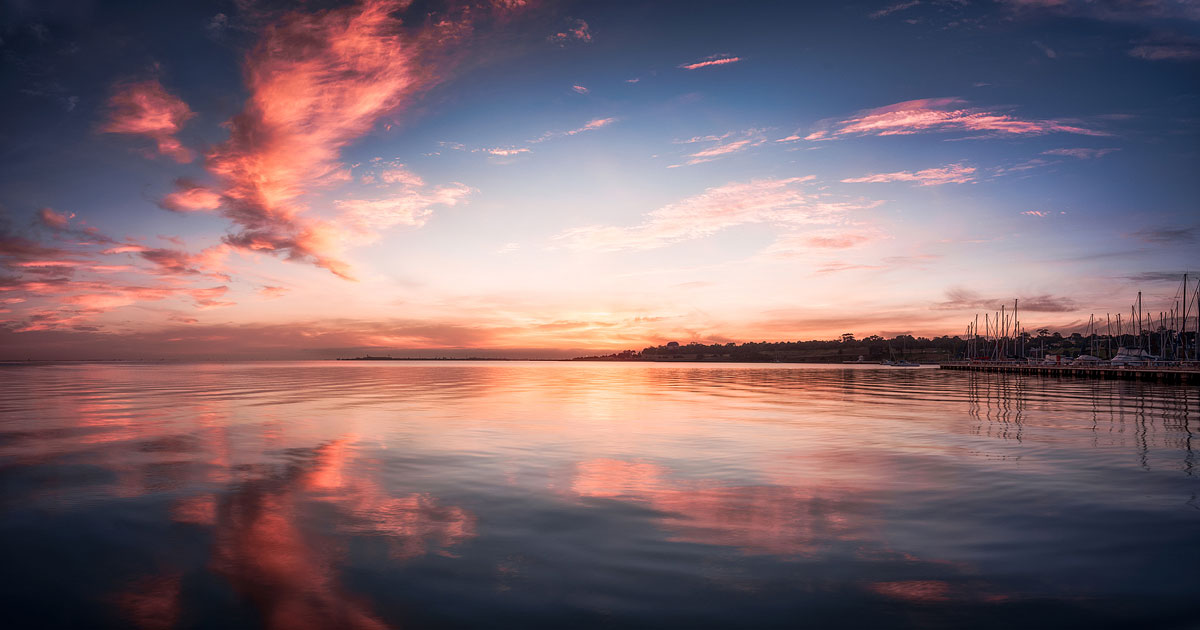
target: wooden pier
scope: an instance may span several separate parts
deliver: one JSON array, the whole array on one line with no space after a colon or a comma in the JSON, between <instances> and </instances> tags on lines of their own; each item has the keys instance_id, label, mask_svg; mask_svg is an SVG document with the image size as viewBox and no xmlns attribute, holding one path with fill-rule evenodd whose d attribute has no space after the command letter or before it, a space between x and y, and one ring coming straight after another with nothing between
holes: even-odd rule
<instances>
[{"instance_id":1,"label":"wooden pier","mask_svg":"<svg viewBox=\"0 0 1200 630\"><path fill-rule=\"evenodd\" d=\"M1042 376L1111 379L1131 379L1196 385L1200 383L1200 366L1192 365L1172 365L1135 367L1048 365L1032 365L1018 362L963 361L939 364L941 369L981 372L1013 373Z\"/></svg>"}]
</instances>

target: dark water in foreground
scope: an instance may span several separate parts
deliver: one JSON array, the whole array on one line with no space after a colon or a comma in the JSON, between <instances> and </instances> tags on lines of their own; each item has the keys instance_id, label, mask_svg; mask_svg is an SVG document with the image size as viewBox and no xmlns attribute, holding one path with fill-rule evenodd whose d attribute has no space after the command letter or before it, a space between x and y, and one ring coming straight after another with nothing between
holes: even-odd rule
<instances>
[{"instance_id":1,"label":"dark water in foreground","mask_svg":"<svg viewBox=\"0 0 1200 630\"><path fill-rule=\"evenodd\" d=\"M1196 387L871 367L422 362L44 366L0 368L0 603L4 627L186 628L583 627L1112 627L1183 628L1200 626L1200 475L1192 449L1200 447L1200 392Z\"/></svg>"}]
</instances>

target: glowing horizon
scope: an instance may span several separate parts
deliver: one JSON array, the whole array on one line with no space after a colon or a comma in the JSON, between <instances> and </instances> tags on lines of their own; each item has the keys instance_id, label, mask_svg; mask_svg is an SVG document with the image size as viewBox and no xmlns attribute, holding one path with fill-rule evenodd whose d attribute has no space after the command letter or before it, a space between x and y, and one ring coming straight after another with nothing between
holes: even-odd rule
<instances>
[{"instance_id":1,"label":"glowing horizon","mask_svg":"<svg viewBox=\"0 0 1200 630\"><path fill-rule=\"evenodd\" d=\"M1182 273L1195 270L1198 114L1193 85L1200 58L1200 13L1177 3L1149 2L1127 11L1121 3L999 2L984 6L870 2L832 7L657 4L637 9L516 0L412 6L402 0L360 0L317 10L281 11L248 3L232 15L202 8L27 10L15 12L2 44L9 56L6 169L0 179L0 359L171 357L289 358L361 351L530 356L616 351L665 343L829 339L841 335L960 334L972 315L1020 298L1024 329L1079 330L1092 314L1125 312L1139 289L1149 312L1168 311Z\"/></svg>"}]
</instances>

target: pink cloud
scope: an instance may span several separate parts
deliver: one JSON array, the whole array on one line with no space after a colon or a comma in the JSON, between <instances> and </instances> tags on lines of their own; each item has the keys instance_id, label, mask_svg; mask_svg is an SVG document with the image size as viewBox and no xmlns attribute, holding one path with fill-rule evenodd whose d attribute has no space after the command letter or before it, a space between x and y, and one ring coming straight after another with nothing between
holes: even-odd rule
<instances>
[{"instance_id":1,"label":"pink cloud","mask_svg":"<svg viewBox=\"0 0 1200 630\"><path fill-rule=\"evenodd\" d=\"M787 226L836 223L848 213L869 206L843 202L828 202L817 193L806 190L804 186L813 177L797 177L782 179L765 179L710 188L698 195L664 206L649 213L641 224L630 227L597 225L568 229L554 238L568 249L606 251L654 249L682 241L706 237L733 226L756 223L769 223Z\"/></svg>"},{"instance_id":2,"label":"pink cloud","mask_svg":"<svg viewBox=\"0 0 1200 630\"><path fill-rule=\"evenodd\" d=\"M209 169L222 180L227 215L242 229L226 238L235 247L271 253L321 266L344 278L351 278L349 266L340 259L339 251L347 238L338 225L306 214L300 198L314 188L345 181L349 172L339 160L341 149L370 130L380 117L397 109L419 91L438 81L438 71L429 54L464 32L468 24L444 20L429 29L404 29L392 14L408 5L401 0L365 0L355 5L314 13L291 12L266 29L263 39L247 58L245 71L249 96L244 110L231 120L231 138L208 154Z\"/></svg>"},{"instance_id":3,"label":"pink cloud","mask_svg":"<svg viewBox=\"0 0 1200 630\"><path fill-rule=\"evenodd\" d=\"M169 194L160 202L160 206L166 209L179 212L196 211L205 211L218 209L222 203L222 196L204 186L183 178L176 181L177 190Z\"/></svg>"},{"instance_id":4,"label":"pink cloud","mask_svg":"<svg viewBox=\"0 0 1200 630\"><path fill-rule=\"evenodd\" d=\"M954 164L944 167L926 169L914 172L898 172L874 174L856 178L848 178L840 181L844 183L876 183L899 182L915 182L921 186L940 185L952 183L968 183L974 181L975 168L964 166L960 164Z\"/></svg>"},{"instance_id":5,"label":"pink cloud","mask_svg":"<svg viewBox=\"0 0 1200 630\"><path fill-rule=\"evenodd\" d=\"M38 219L44 225L54 229L63 230L68 229L69 221L76 216L74 213L59 213L48 207L38 210Z\"/></svg>"},{"instance_id":6,"label":"pink cloud","mask_svg":"<svg viewBox=\"0 0 1200 630\"><path fill-rule=\"evenodd\" d=\"M587 94L591 91L589 89L583 86L579 85L573 85L572 90L580 94Z\"/></svg>"},{"instance_id":7,"label":"pink cloud","mask_svg":"<svg viewBox=\"0 0 1200 630\"><path fill-rule=\"evenodd\" d=\"M714 55L700 61L688 64L683 64L677 67L687 70L693 70L701 68L725 65L735 63L741 60L741 57L718 55Z\"/></svg>"},{"instance_id":8,"label":"pink cloud","mask_svg":"<svg viewBox=\"0 0 1200 630\"><path fill-rule=\"evenodd\" d=\"M1050 213L1046 211L1031 210L1021 212L1022 215L1032 216L1042 218L1046 217L1050 215Z\"/></svg>"},{"instance_id":9,"label":"pink cloud","mask_svg":"<svg viewBox=\"0 0 1200 630\"><path fill-rule=\"evenodd\" d=\"M983 137L1010 135L1042 135L1059 132L1095 136L1105 136L1110 134L1052 120L1026 120L1007 114L996 113L968 107L962 99L950 97L914 100L863 111L847 119L825 124L825 128L814 131L805 139L822 140L835 137L872 135L877 136L906 135L927 132L983 132Z\"/></svg>"},{"instance_id":10,"label":"pink cloud","mask_svg":"<svg viewBox=\"0 0 1200 630\"><path fill-rule=\"evenodd\" d=\"M108 104L111 109L108 121L101 126L100 131L108 133L116 133L146 136L156 142L158 152L182 163L190 162L194 156L193 152L183 146L175 136L194 114L186 104L176 96L169 94L157 80L117 83Z\"/></svg>"},{"instance_id":11,"label":"pink cloud","mask_svg":"<svg viewBox=\"0 0 1200 630\"><path fill-rule=\"evenodd\" d=\"M197 308L204 309L223 307L236 305L234 302L224 301L221 299L229 290L227 286L218 286L209 288L188 290L186 293L194 299Z\"/></svg>"},{"instance_id":12,"label":"pink cloud","mask_svg":"<svg viewBox=\"0 0 1200 630\"><path fill-rule=\"evenodd\" d=\"M289 289L283 287L273 286L264 286L258 290L259 295L267 299L273 299L281 297L289 292Z\"/></svg>"},{"instance_id":13,"label":"pink cloud","mask_svg":"<svg viewBox=\"0 0 1200 630\"><path fill-rule=\"evenodd\" d=\"M592 35L587 22L581 19L576 19L571 27L550 36L547 40L562 45L569 41L592 42Z\"/></svg>"},{"instance_id":14,"label":"pink cloud","mask_svg":"<svg viewBox=\"0 0 1200 630\"><path fill-rule=\"evenodd\" d=\"M423 186L424 182L422 178L404 167L402 164L395 167L384 171L379 174L380 179L384 182L390 184L401 184L407 186Z\"/></svg>"}]
</instances>

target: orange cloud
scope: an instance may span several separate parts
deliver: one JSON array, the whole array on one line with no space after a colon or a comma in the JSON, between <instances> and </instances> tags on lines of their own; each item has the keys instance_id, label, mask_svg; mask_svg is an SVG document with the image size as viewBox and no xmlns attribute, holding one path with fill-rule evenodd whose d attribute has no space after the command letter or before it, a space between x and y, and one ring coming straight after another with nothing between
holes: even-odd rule
<instances>
[{"instance_id":1,"label":"orange cloud","mask_svg":"<svg viewBox=\"0 0 1200 630\"><path fill-rule=\"evenodd\" d=\"M118 83L109 101L111 111L109 119L99 130L106 133L118 133L146 136L156 142L158 152L182 163L190 162L194 156L193 152L183 146L175 136L194 114L186 104L176 96L169 94L157 80Z\"/></svg>"}]
</instances>

